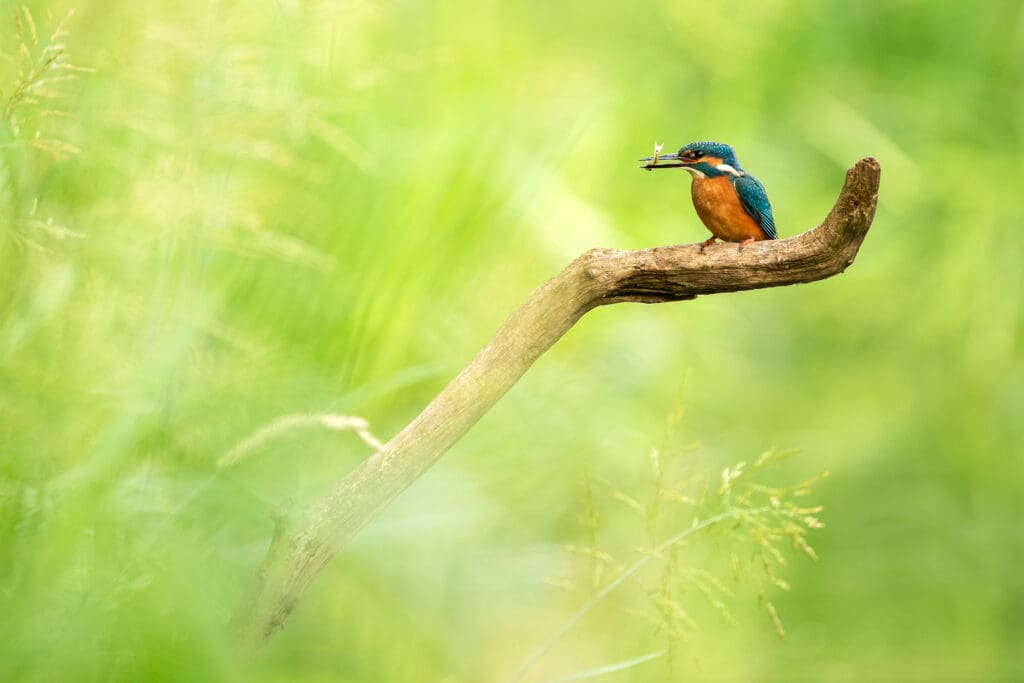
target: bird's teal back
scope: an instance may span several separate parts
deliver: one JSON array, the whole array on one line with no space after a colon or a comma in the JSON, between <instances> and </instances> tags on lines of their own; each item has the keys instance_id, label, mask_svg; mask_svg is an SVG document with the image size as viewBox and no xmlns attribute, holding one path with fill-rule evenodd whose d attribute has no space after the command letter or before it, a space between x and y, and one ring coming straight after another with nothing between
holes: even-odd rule
<instances>
[{"instance_id":1,"label":"bird's teal back","mask_svg":"<svg viewBox=\"0 0 1024 683\"><path fill-rule=\"evenodd\" d=\"M769 239L778 239L770 204L765 188L759 180L750 174L744 172L739 176L732 176L732 183L744 209L759 225L762 230Z\"/></svg>"}]
</instances>

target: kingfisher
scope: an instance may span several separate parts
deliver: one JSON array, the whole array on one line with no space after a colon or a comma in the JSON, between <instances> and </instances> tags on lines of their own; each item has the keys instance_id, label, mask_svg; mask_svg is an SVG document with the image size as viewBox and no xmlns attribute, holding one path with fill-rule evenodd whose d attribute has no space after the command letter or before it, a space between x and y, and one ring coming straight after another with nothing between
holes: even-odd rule
<instances>
[{"instance_id":1,"label":"kingfisher","mask_svg":"<svg viewBox=\"0 0 1024 683\"><path fill-rule=\"evenodd\" d=\"M777 235L771 208L764 186L759 180L742 169L731 146L721 143L705 141L687 144L676 153L660 155L661 145L655 145L653 156L640 159L647 170L662 168L683 168L693 176L691 192L696 213L713 235L701 245L701 250L719 240L739 243L739 249L754 241L776 239Z\"/></svg>"}]
</instances>

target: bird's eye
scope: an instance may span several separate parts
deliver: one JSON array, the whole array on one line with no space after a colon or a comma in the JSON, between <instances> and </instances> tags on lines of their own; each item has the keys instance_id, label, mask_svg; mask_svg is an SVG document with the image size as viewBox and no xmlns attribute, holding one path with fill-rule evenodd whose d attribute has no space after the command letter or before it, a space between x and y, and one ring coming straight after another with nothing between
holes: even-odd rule
<instances>
[{"instance_id":1,"label":"bird's eye","mask_svg":"<svg viewBox=\"0 0 1024 683\"><path fill-rule=\"evenodd\" d=\"M701 158L705 154L701 151L697 150L692 150L691 153L692 158L697 159Z\"/></svg>"}]
</instances>

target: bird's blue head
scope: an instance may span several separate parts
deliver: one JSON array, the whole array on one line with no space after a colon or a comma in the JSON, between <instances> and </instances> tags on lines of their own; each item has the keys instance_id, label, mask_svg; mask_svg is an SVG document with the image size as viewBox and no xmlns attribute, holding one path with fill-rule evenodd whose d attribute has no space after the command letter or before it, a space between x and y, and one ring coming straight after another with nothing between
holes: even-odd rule
<instances>
[{"instance_id":1,"label":"bird's blue head","mask_svg":"<svg viewBox=\"0 0 1024 683\"><path fill-rule=\"evenodd\" d=\"M687 144L674 154L657 155L639 160L645 162L644 168L650 169L661 168L683 168L699 179L727 174L739 175L744 172L736 158L734 150L728 145L716 142L705 141Z\"/></svg>"}]
</instances>

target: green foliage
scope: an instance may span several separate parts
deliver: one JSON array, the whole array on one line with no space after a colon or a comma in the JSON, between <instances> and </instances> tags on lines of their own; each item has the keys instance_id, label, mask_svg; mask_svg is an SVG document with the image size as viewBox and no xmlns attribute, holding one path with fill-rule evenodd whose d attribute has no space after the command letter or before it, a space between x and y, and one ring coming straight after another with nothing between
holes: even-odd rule
<instances>
[{"instance_id":1,"label":"green foliage","mask_svg":"<svg viewBox=\"0 0 1024 683\"><path fill-rule=\"evenodd\" d=\"M603 600L543 657L526 680L603 670L604 680L643 680L671 660L676 680L982 680L1022 678L1021 493L1024 432L1024 241L1020 240L1024 58L1020 3L813 3L779 0L744 7L715 3L437 3L295 0L268 3L0 0L0 635L0 680L476 681L506 678L622 568L716 509L772 507L768 486L828 469L813 498L828 509L828 532L813 535L818 562L794 561L787 519L748 520L731 535L708 529ZM468 361L527 292L587 247L635 248L704 239L683 176L645 174L632 167L658 141L670 147L700 138L727 141L768 190L781 236L813 226L830 207L848 165L870 153L884 167L878 219L848 274L817 284L650 307L615 306L589 313L452 451L333 562L259 662L234 662L225 626L282 510L313 499L373 449L324 416L363 416L380 439L394 434ZM659 443L662 494L654 495L647 452L683 375L690 374L683 434L703 445L687 455ZM777 443L804 454L752 477L753 459L720 498L720 471ZM228 469L217 461L285 416L304 416L316 427L281 429ZM782 643L769 625L773 609L786 626ZM571 579L575 592L544 584L543 577ZM744 581L732 582L732 538ZM671 644L671 654L626 666ZM579 487L589 471L590 508Z\"/></svg>"},{"instance_id":2,"label":"green foliage","mask_svg":"<svg viewBox=\"0 0 1024 683\"><path fill-rule=\"evenodd\" d=\"M819 559L807 540L807 532L825 527L818 516L823 508L796 501L810 494L810 485L826 476L826 472L788 486L768 485L762 482L766 472L796 452L769 449L750 464L742 461L724 469L716 486L709 471L701 468L693 446L680 448L672 440L683 414L681 397L668 420L662 446L651 450L652 487L647 505L606 483L602 488L612 489L610 497L640 519L645 543L609 552L598 543L598 531L601 525L590 477L584 479L585 514L580 519L587 532L588 545L567 545L566 550L586 563L582 578L591 598L530 656L509 681L518 681L582 619L620 587L639 582L645 568L653 562L662 568L656 582L643 588L649 603L648 610L638 610L636 596L626 598L624 614L642 617L667 639L665 649L614 664L616 672L667 655L667 670L654 675L684 674L686 667L678 664L677 646L688 644L700 629L693 615L692 599L703 599L727 624L738 625L724 601L734 598L735 590L708 568L727 557L733 586L750 585L780 638L786 637L782 622L766 590L771 587L788 591L791 586L776 573L788 561L779 543L786 540L792 550ZM549 584L577 593L582 592L573 578L548 579ZM557 680L584 678L587 672L578 672ZM639 554L639 558L625 566L622 558ZM607 623L610 628L622 629L622 620ZM687 516L692 521L680 531L676 528ZM701 552L701 545L711 546L715 553ZM606 666L589 671L606 673Z\"/></svg>"},{"instance_id":3,"label":"green foliage","mask_svg":"<svg viewBox=\"0 0 1024 683\"><path fill-rule=\"evenodd\" d=\"M34 187L50 168L50 163L67 159L81 150L62 136L63 121L73 114L59 106L67 85L88 69L74 65L68 59L63 41L67 34L65 27L71 12L47 35L40 35L31 11L26 5L13 7L13 41L4 40L5 46L13 42L13 52L0 52L0 112L4 125L0 125L0 212L5 228L5 237L15 240L22 248L49 251L52 243L84 237L81 233L55 222L52 217L43 218L39 213L38 196L33 195ZM49 158L39 159L37 153Z\"/></svg>"},{"instance_id":4,"label":"green foliage","mask_svg":"<svg viewBox=\"0 0 1024 683\"><path fill-rule=\"evenodd\" d=\"M64 44L60 42L67 34L63 27L70 15L57 25L48 38L41 41L31 12L27 6L15 7L14 13L16 56L7 56L8 60L16 65L16 77L8 95L0 90L0 99L3 103L2 113L14 138L18 138L29 131L22 131L23 126L50 117L62 117L71 116L69 112L49 107L49 103L62 97L58 89L63 83L76 79L75 73L89 70L74 65L67 61ZM80 151L77 147L66 142L41 137L41 130L38 128L24 139L27 145L48 153L58 159L63 159Z\"/></svg>"}]
</instances>

